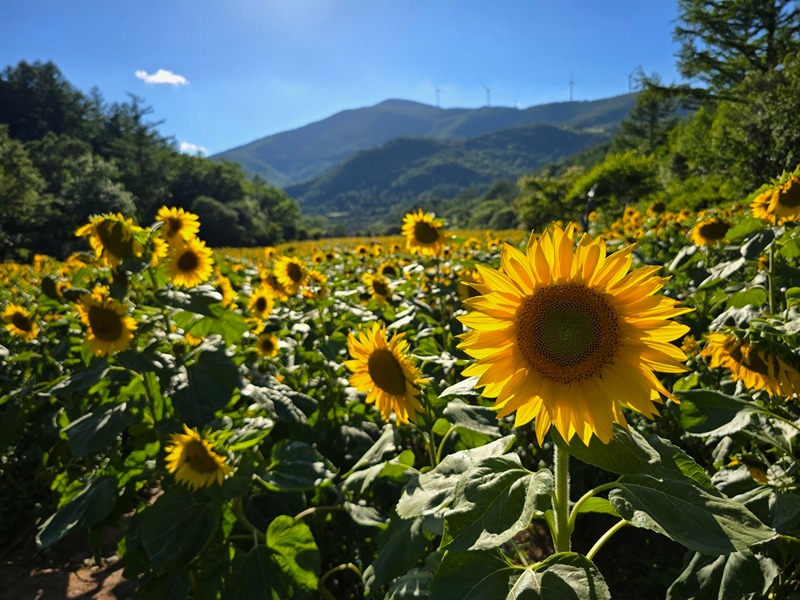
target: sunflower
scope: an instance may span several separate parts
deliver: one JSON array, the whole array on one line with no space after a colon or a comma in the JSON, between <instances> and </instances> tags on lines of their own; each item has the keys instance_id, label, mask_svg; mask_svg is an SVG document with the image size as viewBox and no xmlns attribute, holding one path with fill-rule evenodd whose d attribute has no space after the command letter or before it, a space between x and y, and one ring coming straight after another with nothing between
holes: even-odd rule
<instances>
[{"instance_id":1,"label":"sunflower","mask_svg":"<svg viewBox=\"0 0 800 600\"><path fill-rule=\"evenodd\" d=\"M274 298L270 287L266 285L260 285L253 293L250 298L249 305L250 312L257 318L262 320L268 317L273 308Z\"/></svg>"},{"instance_id":2,"label":"sunflower","mask_svg":"<svg viewBox=\"0 0 800 600\"><path fill-rule=\"evenodd\" d=\"M5 309L2 315L2 319L7 323L5 327L7 331L14 335L29 341L35 339L38 333L38 327L35 321L31 318L31 314L22 306L15 304L9 304Z\"/></svg>"},{"instance_id":3,"label":"sunflower","mask_svg":"<svg viewBox=\"0 0 800 600\"><path fill-rule=\"evenodd\" d=\"M370 273L365 273L363 276L363 281L371 295L371 297L380 301L386 302L392 297L393 293L387 280L381 276Z\"/></svg>"},{"instance_id":4,"label":"sunflower","mask_svg":"<svg viewBox=\"0 0 800 600\"><path fill-rule=\"evenodd\" d=\"M723 241L727 233L730 228L730 224L723 220L718 218L711 218L697 223L690 233L690 237L693 243L698 246L708 246L715 245Z\"/></svg>"},{"instance_id":5,"label":"sunflower","mask_svg":"<svg viewBox=\"0 0 800 600\"><path fill-rule=\"evenodd\" d=\"M218 272L217 275L216 289L222 294L222 306L229 308L234 306L236 301L236 292L229 278Z\"/></svg>"},{"instance_id":6,"label":"sunflower","mask_svg":"<svg viewBox=\"0 0 800 600\"><path fill-rule=\"evenodd\" d=\"M443 247L446 237L443 231L443 223L432 213L423 213L421 209L414 213L408 213L404 218L401 234L405 236L407 250L420 253L427 256L437 256Z\"/></svg>"},{"instance_id":7,"label":"sunflower","mask_svg":"<svg viewBox=\"0 0 800 600\"><path fill-rule=\"evenodd\" d=\"M171 243L180 239L187 241L197 236L200 227L199 218L196 214L188 212L181 208L162 206L159 210L156 216L156 221L165 223L161 230L162 236Z\"/></svg>"},{"instance_id":8,"label":"sunflower","mask_svg":"<svg viewBox=\"0 0 800 600\"><path fill-rule=\"evenodd\" d=\"M327 277L320 271L316 269L312 269L308 271L307 284L303 291L304 296L308 298L325 298L328 292Z\"/></svg>"},{"instance_id":9,"label":"sunflower","mask_svg":"<svg viewBox=\"0 0 800 600\"><path fill-rule=\"evenodd\" d=\"M458 273L459 279L457 286L457 292L462 301L472 297L480 296L480 292L476 290L473 284L482 284L483 282L479 272L475 269L463 269Z\"/></svg>"},{"instance_id":10,"label":"sunflower","mask_svg":"<svg viewBox=\"0 0 800 600\"><path fill-rule=\"evenodd\" d=\"M130 344L137 326L135 320L127 314L125 307L115 299L97 294L84 293L80 298L77 308L83 323L89 328L87 340L92 351L98 356L107 355L126 349Z\"/></svg>"},{"instance_id":11,"label":"sunflower","mask_svg":"<svg viewBox=\"0 0 800 600\"><path fill-rule=\"evenodd\" d=\"M391 261L386 261L379 265L376 272L378 276L385 278L397 278L402 276L402 271L396 264Z\"/></svg>"},{"instance_id":12,"label":"sunflower","mask_svg":"<svg viewBox=\"0 0 800 600\"><path fill-rule=\"evenodd\" d=\"M419 394L418 385L425 382L420 373L408 355L408 343L404 338L404 334L398 334L387 342L385 326L374 322L369 328L361 330L357 337L352 331L348 337L348 348L352 360L345 361L345 366L353 372L349 381L358 391L367 393L366 402L375 404L380 411L383 419L388 421L391 413L395 412L397 424L401 425L416 420L416 413L425 411L417 398Z\"/></svg>"},{"instance_id":13,"label":"sunflower","mask_svg":"<svg viewBox=\"0 0 800 600\"><path fill-rule=\"evenodd\" d=\"M195 238L187 241L176 239L170 254L167 270L174 284L183 287L193 287L209 280L213 272L212 250L206 247L205 242Z\"/></svg>"},{"instance_id":14,"label":"sunflower","mask_svg":"<svg viewBox=\"0 0 800 600\"><path fill-rule=\"evenodd\" d=\"M552 423L567 442L576 434L586 445L594 434L605 444L612 437L613 421L626 427L623 405L652 418L657 412L653 402L661 402L660 394L675 400L652 371L683 372L686 358L682 351L668 342L685 334L689 328L668 320L692 309L676 307L676 301L655 294L667 280L653 276L659 267L644 267L630 272L632 246L607 256L604 240L583 235L575 251L572 238L556 226L537 239L532 236L525 254L508 244L502 249L500 271L477 265L485 283L473 285L482 295L463 302L472 312L458 318L473 330L462 334L460 347L477 360L463 372L468 376L478 376L483 395L494 399L499 419L516 411L515 427L536 420L536 435L541 444Z\"/></svg>"},{"instance_id":15,"label":"sunflower","mask_svg":"<svg viewBox=\"0 0 800 600\"><path fill-rule=\"evenodd\" d=\"M274 272L278 282L289 296L298 292L305 279L307 274L303 263L297 258L284 256L278 259L274 267Z\"/></svg>"},{"instance_id":16,"label":"sunflower","mask_svg":"<svg viewBox=\"0 0 800 600\"><path fill-rule=\"evenodd\" d=\"M753 344L744 342L732 335L719 332L711 332L707 339L707 343L700 356L707 357L711 368L723 367L729 369L733 380L742 382L749 389L755 391L764 390L772 396L789 397L800 392L800 372L772 353L758 348Z\"/></svg>"},{"instance_id":17,"label":"sunflower","mask_svg":"<svg viewBox=\"0 0 800 600\"><path fill-rule=\"evenodd\" d=\"M166 462L167 471L174 474L177 482L187 485L190 489L195 490L215 484L221 485L225 476L232 474L234 469L225 463L226 459L215 452L209 442L200 435L196 429L191 429L183 424L185 434L176 433L171 435L171 444L165 447L167 453Z\"/></svg>"},{"instance_id":18,"label":"sunflower","mask_svg":"<svg viewBox=\"0 0 800 600\"><path fill-rule=\"evenodd\" d=\"M107 265L113 268L117 267L119 263L132 256L140 256L143 248L133 236L134 229L138 229L130 218L126 218L120 213L114 214L95 215L91 218L89 223L77 229L75 235L79 237L89 237L89 242L97 257L102 259Z\"/></svg>"},{"instance_id":19,"label":"sunflower","mask_svg":"<svg viewBox=\"0 0 800 600\"><path fill-rule=\"evenodd\" d=\"M271 334L264 333L258 336L256 343L256 347L259 353L263 356L269 357L271 358L277 356L279 345L278 338Z\"/></svg>"},{"instance_id":20,"label":"sunflower","mask_svg":"<svg viewBox=\"0 0 800 600\"><path fill-rule=\"evenodd\" d=\"M658 216L666 211L666 204L660 200L656 200L649 206L646 212L648 216Z\"/></svg>"},{"instance_id":21,"label":"sunflower","mask_svg":"<svg viewBox=\"0 0 800 600\"><path fill-rule=\"evenodd\" d=\"M277 276L274 274L270 274L265 277L261 277L261 282L270 289L274 297L284 301L288 299L288 292L278 280Z\"/></svg>"},{"instance_id":22,"label":"sunflower","mask_svg":"<svg viewBox=\"0 0 800 600\"><path fill-rule=\"evenodd\" d=\"M355 248L354 253L355 251L355 254L362 258L365 258L369 253L369 247L364 244L358 244Z\"/></svg>"},{"instance_id":23,"label":"sunflower","mask_svg":"<svg viewBox=\"0 0 800 600\"><path fill-rule=\"evenodd\" d=\"M800 219L800 166L793 173L784 175L777 181L765 187L755 198L750 205L754 216L771 222L776 221L780 224Z\"/></svg>"}]
</instances>

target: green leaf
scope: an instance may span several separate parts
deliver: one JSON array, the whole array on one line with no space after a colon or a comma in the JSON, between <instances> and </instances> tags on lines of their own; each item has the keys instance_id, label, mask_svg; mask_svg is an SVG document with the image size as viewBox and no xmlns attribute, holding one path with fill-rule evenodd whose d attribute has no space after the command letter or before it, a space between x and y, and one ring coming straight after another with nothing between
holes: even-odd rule
<instances>
[{"instance_id":1,"label":"green leaf","mask_svg":"<svg viewBox=\"0 0 800 600\"><path fill-rule=\"evenodd\" d=\"M204 547L213 534L218 524L219 513L210 503L197 501L195 496L184 487L174 487L167 490L154 504L143 511L140 534L142 545L151 563L158 573L165 573L188 564Z\"/></svg>"},{"instance_id":2,"label":"green leaf","mask_svg":"<svg viewBox=\"0 0 800 600\"><path fill-rule=\"evenodd\" d=\"M590 498L582 503L579 508L578 514L591 513L597 513L608 514L616 517L620 517L611 503L607 499L595 496Z\"/></svg>"},{"instance_id":3,"label":"green leaf","mask_svg":"<svg viewBox=\"0 0 800 600\"><path fill-rule=\"evenodd\" d=\"M386 596L385 600L415 600L431 598L429 587L432 580L432 573L424 569L412 569L412 570L393 581Z\"/></svg>"},{"instance_id":4,"label":"green leaf","mask_svg":"<svg viewBox=\"0 0 800 600\"><path fill-rule=\"evenodd\" d=\"M747 306L754 306L759 307L767 302L767 292L762 288L751 288L753 289L744 290L731 294L728 298L726 304L726 308L741 308Z\"/></svg>"},{"instance_id":5,"label":"green leaf","mask_svg":"<svg viewBox=\"0 0 800 600\"><path fill-rule=\"evenodd\" d=\"M642 511L651 518L666 535L689 549L708 554L727 554L745 549L775 537L776 533L762 523L743 505L728 498L711 494L688 480L669 479L661 481L647 475L625 475L617 482L620 488L609 493L609 499L616 510L623 518L637 525L635 511Z\"/></svg>"},{"instance_id":6,"label":"green leaf","mask_svg":"<svg viewBox=\"0 0 800 600\"><path fill-rule=\"evenodd\" d=\"M780 244L779 254L789 260L800 258L800 238L790 238Z\"/></svg>"},{"instance_id":7,"label":"green leaf","mask_svg":"<svg viewBox=\"0 0 800 600\"><path fill-rule=\"evenodd\" d=\"M351 502L343 502L344 511L348 513L355 523L363 526L376 527L384 527L387 523L387 519L376 509L372 507L363 505L358 505Z\"/></svg>"},{"instance_id":8,"label":"green leaf","mask_svg":"<svg viewBox=\"0 0 800 600\"><path fill-rule=\"evenodd\" d=\"M111 447L117 440L119 435L130 425L137 422L138 418L127 411L127 405L123 403L109 408L101 409L91 412L70 423L64 430L68 438L71 452L74 458L81 458L87 455L103 451Z\"/></svg>"},{"instance_id":9,"label":"green leaf","mask_svg":"<svg viewBox=\"0 0 800 600\"><path fill-rule=\"evenodd\" d=\"M454 507L445 514L445 525L441 547L456 550L486 550L494 548L508 541L521 531L527 528L536 512L542 513L550 507L550 497L553 487L553 475L546 470L533 473L523 468L516 453L499 457L490 457L473 466L464 474L458 490Z\"/></svg>"},{"instance_id":10,"label":"green leaf","mask_svg":"<svg viewBox=\"0 0 800 600\"><path fill-rule=\"evenodd\" d=\"M248 329L243 314L226 309L220 305L212 305L207 308L211 315L200 317L194 312L180 311L173 316L174 323L182 329L198 337L204 337L214 334L219 334L228 344L241 342L242 336Z\"/></svg>"},{"instance_id":11,"label":"green leaf","mask_svg":"<svg viewBox=\"0 0 800 600\"><path fill-rule=\"evenodd\" d=\"M332 478L336 474L330 462L326 459L313 447L303 442L283 440L274 448L270 470L260 473L259 478L268 488L278 491L301 491L312 490Z\"/></svg>"},{"instance_id":12,"label":"green leaf","mask_svg":"<svg viewBox=\"0 0 800 600\"><path fill-rule=\"evenodd\" d=\"M771 229L758 231L751 235L746 242L740 249L741 256L746 260L754 260L758 258L762 252L770 247L775 238L775 232Z\"/></svg>"},{"instance_id":13,"label":"green leaf","mask_svg":"<svg viewBox=\"0 0 800 600\"><path fill-rule=\"evenodd\" d=\"M103 476L92 481L74 498L62 507L41 526L36 537L37 546L41 549L47 548L59 541L72 532L89 527L99 522L108 516L116 505L117 493L117 486L116 479L111 476Z\"/></svg>"},{"instance_id":14,"label":"green leaf","mask_svg":"<svg viewBox=\"0 0 800 600\"><path fill-rule=\"evenodd\" d=\"M521 573L522 568L509 565L496 551L481 551L459 552L450 551L446 553L439 568L435 573L430 588L431 597L437 600L507 600L511 585L511 578Z\"/></svg>"},{"instance_id":15,"label":"green leaf","mask_svg":"<svg viewBox=\"0 0 800 600\"><path fill-rule=\"evenodd\" d=\"M687 432L700 435L708 435L722 427L729 426L737 415L741 413L745 415L755 411L757 407L745 400L724 394L715 390L688 390L674 392L681 399L680 412L680 423Z\"/></svg>"},{"instance_id":16,"label":"green leaf","mask_svg":"<svg viewBox=\"0 0 800 600\"><path fill-rule=\"evenodd\" d=\"M377 554L375 559L364 572L364 583L367 590L379 588L393 579L405 573L414 566L426 553L429 543L423 529L424 517L409 520L396 518L391 519L387 528L377 536Z\"/></svg>"},{"instance_id":17,"label":"green leaf","mask_svg":"<svg viewBox=\"0 0 800 600\"><path fill-rule=\"evenodd\" d=\"M172 571L159 575L147 578L143 583L137 593L137 598L145 598L148 600L173 600L179 598L185 598L189 597L190 587L190 581L188 569L184 568L183 569Z\"/></svg>"},{"instance_id":18,"label":"green leaf","mask_svg":"<svg viewBox=\"0 0 800 600\"><path fill-rule=\"evenodd\" d=\"M480 447L462 451L449 455L438 465L427 473L412 475L397 505L397 512L400 517L406 519L422 515L432 515L438 513L451 504L454 497L455 488L464 473L475 464L486 458L505 454L515 441L514 436L507 436Z\"/></svg>"},{"instance_id":19,"label":"green leaf","mask_svg":"<svg viewBox=\"0 0 800 600\"><path fill-rule=\"evenodd\" d=\"M219 302L222 300L222 295L214 289L212 285L204 284L187 290L163 289L156 290L156 296L159 301L166 306L212 317L216 316L210 306Z\"/></svg>"},{"instance_id":20,"label":"green leaf","mask_svg":"<svg viewBox=\"0 0 800 600\"><path fill-rule=\"evenodd\" d=\"M149 372L160 372L174 368L175 359L172 355L160 352L148 351L142 352L130 349L120 353L115 356L118 363L126 368L141 374Z\"/></svg>"},{"instance_id":21,"label":"green leaf","mask_svg":"<svg viewBox=\"0 0 800 600\"><path fill-rule=\"evenodd\" d=\"M745 217L727 232L725 238L729 242L734 243L744 239L751 234L758 231L764 231L764 222L760 219L752 217Z\"/></svg>"},{"instance_id":22,"label":"green leaf","mask_svg":"<svg viewBox=\"0 0 800 600\"><path fill-rule=\"evenodd\" d=\"M50 393L59 396L86 390L90 388L102 380L108 371L108 360L104 357L98 359L94 359L88 367L74 373L59 381L51 388Z\"/></svg>"},{"instance_id":23,"label":"green leaf","mask_svg":"<svg viewBox=\"0 0 800 600\"><path fill-rule=\"evenodd\" d=\"M289 581L288 589L294 592L290 597L302 597L315 591L318 586L318 579L321 563L320 554L309 527L303 521L296 521L288 515L280 515L271 522L267 530L266 539L266 545L271 551L271 557L277 566L284 580Z\"/></svg>"},{"instance_id":24,"label":"green leaf","mask_svg":"<svg viewBox=\"0 0 800 600\"><path fill-rule=\"evenodd\" d=\"M573 456L586 463L617 474L633 474L640 473L644 470L651 473L653 469L659 471L660 457L657 451L648 444L641 435L635 432L630 432L616 425L611 439L608 444L604 444L594 435L590 440L589 446L584 445L581 440L574 436L569 443L564 441L555 429L551 430L554 442Z\"/></svg>"},{"instance_id":25,"label":"green leaf","mask_svg":"<svg viewBox=\"0 0 800 600\"><path fill-rule=\"evenodd\" d=\"M186 379L183 386L173 393L173 404L183 421L191 425L203 426L213 419L216 412L223 409L230 402L234 389L240 385L241 375L238 367L223 347L210 346L200 352L197 362L186 368Z\"/></svg>"},{"instance_id":26,"label":"green leaf","mask_svg":"<svg viewBox=\"0 0 800 600\"><path fill-rule=\"evenodd\" d=\"M604 579L592 561L580 554L569 552L553 554L543 561L524 571L513 583L507 598L512 600L611 600L611 594Z\"/></svg>"},{"instance_id":27,"label":"green leaf","mask_svg":"<svg viewBox=\"0 0 800 600\"><path fill-rule=\"evenodd\" d=\"M496 413L493 409L486 407L468 405L461 400L456 400L448 403L443 412L444 417L457 427L457 431L466 432L475 432L491 438L495 438L500 437L500 431L497 425Z\"/></svg>"},{"instance_id":28,"label":"green leaf","mask_svg":"<svg viewBox=\"0 0 800 600\"><path fill-rule=\"evenodd\" d=\"M470 377L448 387L439 394L440 398L457 395L478 395L477 391L474 389L479 377Z\"/></svg>"},{"instance_id":29,"label":"green leaf","mask_svg":"<svg viewBox=\"0 0 800 600\"><path fill-rule=\"evenodd\" d=\"M780 573L778 565L769 557L755 556L747 550L720 556L712 556L696 553L688 565L667 591L667 600L683 600L687 598L698 600L737 599L763 596Z\"/></svg>"}]
</instances>

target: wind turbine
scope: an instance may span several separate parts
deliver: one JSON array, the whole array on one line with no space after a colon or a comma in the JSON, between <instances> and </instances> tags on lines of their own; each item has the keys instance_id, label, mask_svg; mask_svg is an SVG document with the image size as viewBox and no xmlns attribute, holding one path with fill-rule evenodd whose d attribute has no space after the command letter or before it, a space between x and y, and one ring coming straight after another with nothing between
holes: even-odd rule
<instances>
[{"instance_id":1,"label":"wind turbine","mask_svg":"<svg viewBox=\"0 0 800 600\"><path fill-rule=\"evenodd\" d=\"M440 95L441 89L437 86L435 86L436 98L436 104L437 108L440 108Z\"/></svg>"},{"instance_id":2,"label":"wind turbine","mask_svg":"<svg viewBox=\"0 0 800 600\"><path fill-rule=\"evenodd\" d=\"M486 106L488 107L491 106L491 93L492 89L486 86L485 84L481 83L481 86L485 89L487 97L487 102Z\"/></svg>"}]
</instances>

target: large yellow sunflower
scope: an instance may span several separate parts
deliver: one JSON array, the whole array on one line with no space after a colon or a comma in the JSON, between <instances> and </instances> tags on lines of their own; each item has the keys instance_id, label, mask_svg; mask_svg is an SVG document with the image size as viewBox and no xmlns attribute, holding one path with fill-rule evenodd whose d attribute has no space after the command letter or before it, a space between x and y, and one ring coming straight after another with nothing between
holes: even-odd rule
<instances>
[{"instance_id":1,"label":"large yellow sunflower","mask_svg":"<svg viewBox=\"0 0 800 600\"><path fill-rule=\"evenodd\" d=\"M132 235L136 227L131 219L124 217L121 213L98 215L91 217L90 222L76 230L75 235L79 237L89 237L89 241L97 257L102 259L107 265L113 268L117 267L119 263L132 256L140 256L142 252L142 247Z\"/></svg>"},{"instance_id":2,"label":"large yellow sunflower","mask_svg":"<svg viewBox=\"0 0 800 600\"><path fill-rule=\"evenodd\" d=\"M185 241L177 240L171 249L167 270L173 283L178 286L187 287L193 287L209 280L213 272L212 250L206 246L204 242L195 238Z\"/></svg>"},{"instance_id":3,"label":"large yellow sunflower","mask_svg":"<svg viewBox=\"0 0 800 600\"><path fill-rule=\"evenodd\" d=\"M730 228L730 224L718 218L712 218L697 223L690 233L690 237L693 243L698 246L709 246L717 244L724 240L725 236Z\"/></svg>"},{"instance_id":4,"label":"large yellow sunflower","mask_svg":"<svg viewBox=\"0 0 800 600\"><path fill-rule=\"evenodd\" d=\"M156 216L156 221L163 222L164 226L160 230L164 238L171 242L175 241L179 238L186 241L196 237L199 231L200 225L198 216L181 208L162 206L159 210Z\"/></svg>"},{"instance_id":5,"label":"large yellow sunflower","mask_svg":"<svg viewBox=\"0 0 800 600\"><path fill-rule=\"evenodd\" d=\"M708 336L706 345L700 355L709 359L709 367L714 368L723 367L729 369L733 380L742 382L749 389L754 391L763 390L774 396L789 397L796 393L800 393L800 372L777 356L765 350L759 349L754 345L740 340L734 336L719 332L712 332Z\"/></svg>"},{"instance_id":6,"label":"large yellow sunflower","mask_svg":"<svg viewBox=\"0 0 800 600\"><path fill-rule=\"evenodd\" d=\"M92 351L98 356L107 355L126 349L133 338L133 333L137 327L135 320L127 314L125 307L116 300L96 294L83 294L77 305L77 309L84 324L88 326L88 335L87 340Z\"/></svg>"},{"instance_id":7,"label":"large yellow sunflower","mask_svg":"<svg viewBox=\"0 0 800 600\"><path fill-rule=\"evenodd\" d=\"M508 244L502 249L500 270L476 266L485 283L473 285L482 295L463 302L473 311L459 319L472 330L462 335L461 349L477 360L463 372L469 376L478 376L483 395L495 399L499 419L516 411L515 427L536 420L536 435L541 444L552 423L567 442L575 435L587 444L594 434L605 444L612 436L613 422L627 425L621 408L625 405L652 419L657 412L654 402L661 402L660 394L674 399L652 371L684 372L685 353L668 342L684 335L689 328L668 320L691 309L676 307L676 301L655 294L667 280L653 276L659 267L643 267L629 273L632 246L607 256L604 240L582 236L576 250L572 238L557 226L529 242L526 255Z\"/></svg>"},{"instance_id":8,"label":"large yellow sunflower","mask_svg":"<svg viewBox=\"0 0 800 600\"><path fill-rule=\"evenodd\" d=\"M249 305L250 312L258 319L266 319L272 311L274 301L272 291L270 287L263 284L256 289L255 289L250 298Z\"/></svg>"},{"instance_id":9,"label":"large yellow sunflower","mask_svg":"<svg viewBox=\"0 0 800 600\"><path fill-rule=\"evenodd\" d=\"M357 336L352 331L348 337L348 349L352 359L344 363L353 373L349 381L358 391L367 393L366 402L375 404L380 411L383 419L388 421L391 413L395 412L397 425L407 424L410 420L416 422L416 413L425 411L417 398L419 391L417 386L425 382L419 371L408 356L408 343L404 338L404 334L398 334L387 342L385 326L374 322L370 327L361 330Z\"/></svg>"},{"instance_id":10,"label":"large yellow sunflower","mask_svg":"<svg viewBox=\"0 0 800 600\"><path fill-rule=\"evenodd\" d=\"M297 293L305 280L307 275L306 269L301 261L297 258L284 256L278 259L274 267L274 273L277 281L289 295Z\"/></svg>"},{"instance_id":11,"label":"large yellow sunflower","mask_svg":"<svg viewBox=\"0 0 800 600\"><path fill-rule=\"evenodd\" d=\"M792 221L800 220L800 167L793 173L784 175L777 181L766 187L751 203L751 208L754 216L771 222L776 221L780 224Z\"/></svg>"},{"instance_id":12,"label":"large yellow sunflower","mask_svg":"<svg viewBox=\"0 0 800 600\"><path fill-rule=\"evenodd\" d=\"M166 462L167 470L175 475L176 481L186 485L191 489L195 490L215 484L221 485L225 477L233 472L233 468L226 464L226 459L215 452L209 442L200 435L196 429L191 429L183 424L185 434L176 433L171 435L171 444L165 447L167 453Z\"/></svg>"},{"instance_id":13,"label":"large yellow sunflower","mask_svg":"<svg viewBox=\"0 0 800 600\"><path fill-rule=\"evenodd\" d=\"M421 209L414 213L409 213L405 215L402 227L402 234L406 239L406 246L407 250L420 253L427 256L437 256L442 249L446 240L446 236L443 230L443 223L432 213L424 213Z\"/></svg>"},{"instance_id":14,"label":"large yellow sunflower","mask_svg":"<svg viewBox=\"0 0 800 600\"><path fill-rule=\"evenodd\" d=\"M35 321L31 317L30 313L22 306L15 304L9 304L5 309L2 315L2 319L7 323L5 327L11 334L21 337L26 340L31 340L35 339L38 333L38 327Z\"/></svg>"}]
</instances>

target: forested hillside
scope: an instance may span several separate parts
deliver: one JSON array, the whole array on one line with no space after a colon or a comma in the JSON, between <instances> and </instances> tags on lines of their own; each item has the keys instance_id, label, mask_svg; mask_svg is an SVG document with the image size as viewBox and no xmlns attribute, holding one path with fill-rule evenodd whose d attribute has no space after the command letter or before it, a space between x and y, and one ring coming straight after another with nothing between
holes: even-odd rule
<instances>
[{"instance_id":1,"label":"forested hillside","mask_svg":"<svg viewBox=\"0 0 800 600\"><path fill-rule=\"evenodd\" d=\"M126 102L107 103L97 89L87 95L74 87L53 62L20 63L0 72L0 257L20 256L32 251L61 257L83 245L74 236L75 229L94 214L116 211L144 222L151 222L158 208L165 204L192 210L207 224L203 235L210 244L246 246L274 244L302 236L299 207L281 191L258 178L249 178L239 165L179 153L174 141L157 133L157 124L147 119L152 110L133 94Z\"/></svg>"},{"instance_id":2,"label":"forested hillside","mask_svg":"<svg viewBox=\"0 0 800 600\"><path fill-rule=\"evenodd\" d=\"M286 186L302 183L317 177L363 150L373 149L398 138L427 138L441 140L465 140L520 127L541 124L555 125L575 130L587 130L593 133L607 133L614 130L635 104L635 93L600 100L552 103L520 109L506 107L456 108L444 109L406 100L388 100L373 106L344 111L303 127L262 138L211 157L236 161L250 173L260 175L275 185Z\"/></svg>"}]
</instances>

